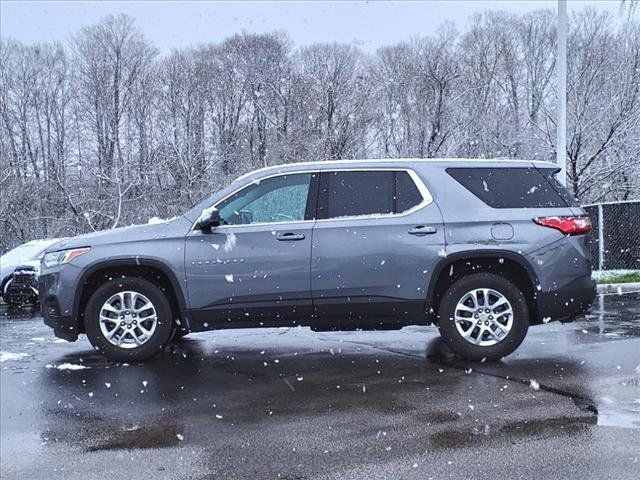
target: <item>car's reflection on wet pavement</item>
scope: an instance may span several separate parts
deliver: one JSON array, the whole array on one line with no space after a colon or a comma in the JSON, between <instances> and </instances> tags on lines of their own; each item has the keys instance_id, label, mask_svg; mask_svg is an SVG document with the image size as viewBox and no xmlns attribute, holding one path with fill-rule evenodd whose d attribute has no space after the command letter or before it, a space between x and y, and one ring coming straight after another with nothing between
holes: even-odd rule
<instances>
[{"instance_id":1,"label":"car's reflection on wet pavement","mask_svg":"<svg viewBox=\"0 0 640 480\"><path fill-rule=\"evenodd\" d=\"M554 323L532 328L520 350L501 362L462 362L450 356L433 327L410 327L397 332L314 333L305 328L221 331L189 336L151 362L131 365L112 363L92 351L86 339L71 344L55 339L33 311L1 316L1 478L306 478L527 478L534 477L637 478L640 471L640 294L604 296L586 320L564 325Z\"/></svg>"}]
</instances>

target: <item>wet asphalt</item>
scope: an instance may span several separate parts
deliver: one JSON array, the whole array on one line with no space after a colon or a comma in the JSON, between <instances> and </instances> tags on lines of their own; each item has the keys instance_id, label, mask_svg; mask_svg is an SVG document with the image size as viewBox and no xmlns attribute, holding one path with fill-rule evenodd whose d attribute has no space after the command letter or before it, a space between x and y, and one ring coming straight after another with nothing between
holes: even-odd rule
<instances>
[{"instance_id":1,"label":"wet asphalt","mask_svg":"<svg viewBox=\"0 0 640 480\"><path fill-rule=\"evenodd\" d=\"M640 293L600 296L588 318L571 324L554 323L533 327L518 352L500 362L463 362L452 357L432 327L409 327L397 332L359 332L315 333L306 328L231 330L190 335L149 363L128 365L109 362L93 351L85 337L73 344L57 340L34 312L0 313L0 407L0 477L4 479L282 479L595 478L636 479L640 477Z\"/></svg>"}]
</instances>

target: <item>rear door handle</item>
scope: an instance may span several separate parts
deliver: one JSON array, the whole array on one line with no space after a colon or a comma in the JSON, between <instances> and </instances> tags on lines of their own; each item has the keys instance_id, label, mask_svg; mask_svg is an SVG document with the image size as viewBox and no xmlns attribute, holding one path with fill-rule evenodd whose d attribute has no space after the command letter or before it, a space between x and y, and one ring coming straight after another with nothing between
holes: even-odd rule
<instances>
[{"instance_id":1,"label":"rear door handle","mask_svg":"<svg viewBox=\"0 0 640 480\"><path fill-rule=\"evenodd\" d=\"M301 233L287 232L285 233L277 233L276 236L277 240L282 241L296 241L305 239L305 235Z\"/></svg>"},{"instance_id":2,"label":"rear door handle","mask_svg":"<svg viewBox=\"0 0 640 480\"><path fill-rule=\"evenodd\" d=\"M433 234L437 232L437 228L432 226L418 225L408 230L409 234L422 236L423 235Z\"/></svg>"}]
</instances>

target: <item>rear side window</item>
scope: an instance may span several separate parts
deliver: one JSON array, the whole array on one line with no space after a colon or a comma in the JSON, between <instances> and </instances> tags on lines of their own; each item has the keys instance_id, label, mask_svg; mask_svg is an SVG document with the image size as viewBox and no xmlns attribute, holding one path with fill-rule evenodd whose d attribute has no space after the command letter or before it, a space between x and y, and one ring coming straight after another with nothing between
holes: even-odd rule
<instances>
[{"instance_id":1,"label":"rear side window","mask_svg":"<svg viewBox=\"0 0 640 480\"><path fill-rule=\"evenodd\" d=\"M555 178L554 169L520 168L448 168L447 172L456 180L486 204L494 208L536 208L578 206L576 202L562 185Z\"/></svg>"},{"instance_id":2,"label":"rear side window","mask_svg":"<svg viewBox=\"0 0 640 480\"><path fill-rule=\"evenodd\" d=\"M400 172L388 171L335 171L322 173L320 184L320 195L318 207L318 218L322 219L359 216L401 213L406 211L422 202L422 196L410 175L405 171Z\"/></svg>"},{"instance_id":3,"label":"rear side window","mask_svg":"<svg viewBox=\"0 0 640 480\"><path fill-rule=\"evenodd\" d=\"M322 200L319 206L318 218L333 218L379 214L388 214L393 212L393 171L373 171L369 172L351 171L324 172L321 176L321 188L320 195Z\"/></svg>"}]
</instances>

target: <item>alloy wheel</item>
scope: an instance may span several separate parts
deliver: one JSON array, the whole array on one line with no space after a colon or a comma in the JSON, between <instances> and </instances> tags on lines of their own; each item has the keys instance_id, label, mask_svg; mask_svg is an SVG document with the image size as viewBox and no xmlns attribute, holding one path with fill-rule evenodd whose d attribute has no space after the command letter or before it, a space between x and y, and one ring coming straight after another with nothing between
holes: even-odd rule
<instances>
[{"instance_id":1,"label":"alloy wheel","mask_svg":"<svg viewBox=\"0 0 640 480\"><path fill-rule=\"evenodd\" d=\"M158 324L158 319L156 309L152 302L141 293L133 291L121 291L111 296L105 301L100 310L100 329L105 338L113 345L122 348L129 349L136 348L146 343L153 335Z\"/></svg>"},{"instance_id":2,"label":"alloy wheel","mask_svg":"<svg viewBox=\"0 0 640 480\"><path fill-rule=\"evenodd\" d=\"M467 342L479 346L491 346L500 342L508 336L513 324L513 312L512 305L504 295L497 290L486 288L479 288L467 292L458 302L455 308L454 319L457 331Z\"/></svg>"}]
</instances>

